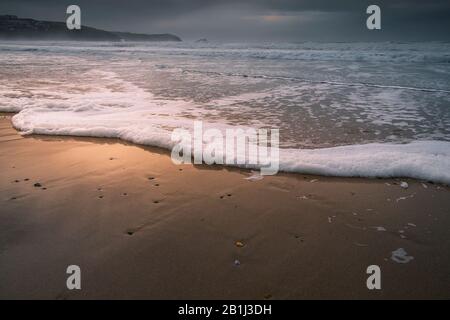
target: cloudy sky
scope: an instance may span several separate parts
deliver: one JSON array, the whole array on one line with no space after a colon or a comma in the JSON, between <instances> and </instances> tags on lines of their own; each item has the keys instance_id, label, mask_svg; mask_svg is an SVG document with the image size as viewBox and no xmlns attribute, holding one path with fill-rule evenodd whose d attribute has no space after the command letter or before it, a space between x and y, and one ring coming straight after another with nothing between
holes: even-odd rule
<instances>
[{"instance_id":1,"label":"cloudy sky","mask_svg":"<svg viewBox=\"0 0 450 320\"><path fill-rule=\"evenodd\" d=\"M126 31L146 33L173 33L187 40L206 38L213 40L234 41L368 41L386 40L407 41L436 40L450 40L450 1L446 0L248 0L244 1L228 0L0 0L0 14L14 14L19 16L47 20L64 21L66 17L65 10L69 4L78 4L82 11L82 24L113 31ZM369 31L366 27L366 7L371 4L380 5L382 12L382 31Z\"/></svg>"}]
</instances>

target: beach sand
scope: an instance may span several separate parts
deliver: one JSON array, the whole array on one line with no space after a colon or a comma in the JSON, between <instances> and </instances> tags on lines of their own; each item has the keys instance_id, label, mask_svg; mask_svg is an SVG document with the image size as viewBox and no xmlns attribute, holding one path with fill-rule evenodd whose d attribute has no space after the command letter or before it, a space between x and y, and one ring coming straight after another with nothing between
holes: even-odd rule
<instances>
[{"instance_id":1,"label":"beach sand","mask_svg":"<svg viewBox=\"0 0 450 320\"><path fill-rule=\"evenodd\" d=\"M307 176L299 174L280 174L257 181L249 181L250 171L218 166L173 165L167 151L127 144L117 140L45 136L21 136L12 128L9 115L2 114L0 123L0 298L79 299L131 299L314 299L318 298L345 299L450 298L450 189L445 186L406 179L353 179ZM81 290L66 289L66 267L78 264L81 268ZM373 264L381 267L381 290L368 290L366 268ZM399 263L391 259L392 252L402 247L413 259L406 263ZM401 180L410 184L407 189L400 187Z\"/></svg>"}]
</instances>

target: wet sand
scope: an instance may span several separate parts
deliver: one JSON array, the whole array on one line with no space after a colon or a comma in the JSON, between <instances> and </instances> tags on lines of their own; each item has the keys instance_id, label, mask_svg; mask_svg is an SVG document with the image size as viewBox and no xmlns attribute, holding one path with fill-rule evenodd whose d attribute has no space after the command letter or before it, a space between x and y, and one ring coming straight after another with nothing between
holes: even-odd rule
<instances>
[{"instance_id":1,"label":"wet sand","mask_svg":"<svg viewBox=\"0 0 450 320\"><path fill-rule=\"evenodd\" d=\"M380 180L315 177L296 174L282 174L257 181L245 180L252 173L244 170L214 166L173 165L167 152L157 149L131 145L112 139L101 139L20 135L12 128L9 115L1 115L0 123L0 298L79 299L109 298L168 299L349 299L450 298L450 189L445 186L406 179L386 179ZM82 269L81 290L69 291L66 287L66 268L74 263ZM368 290L366 268L371 264L380 265L382 290ZM402 247L413 259L405 264L391 260L392 252ZM400 187L401 180L410 184L407 189Z\"/></svg>"}]
</instances>

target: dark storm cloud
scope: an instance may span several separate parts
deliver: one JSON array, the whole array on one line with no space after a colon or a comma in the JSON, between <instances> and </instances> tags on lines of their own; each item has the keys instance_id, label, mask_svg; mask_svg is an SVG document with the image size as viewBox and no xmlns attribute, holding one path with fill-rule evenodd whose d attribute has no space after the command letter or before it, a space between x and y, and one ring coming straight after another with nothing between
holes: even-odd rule
<instances>
[{"instance_id":1,"label":"dark storm cloud","mask_svg":"<svg viewBox=\"0 0 450 320\"><path fill-rule=\"evenodd\" d=\"M82 24L110 30L141 32L173 32L188 40L203 37L228 40L310 40L337 41L354 40L449 40L450 20L450 1L444 0L341 0L249 0L245 1L227 0L67 0L0 0L0 12L41 19L64 21L65 17L65 8L70 4L77 4L82 8ZM378 4L382 10L382 31L368 31L365 26L366 15L365 10L369 4Z\"/></svg>"}]
</instances>

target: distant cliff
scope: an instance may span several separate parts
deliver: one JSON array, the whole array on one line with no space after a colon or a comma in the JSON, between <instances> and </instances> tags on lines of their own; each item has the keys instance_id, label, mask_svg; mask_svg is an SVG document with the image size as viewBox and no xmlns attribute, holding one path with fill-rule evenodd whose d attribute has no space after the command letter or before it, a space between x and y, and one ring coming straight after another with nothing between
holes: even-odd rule
<instances>
[{"instance_id":1,"label":"distant cliff","mask_svg":"<svg viewBox=\"0 0 450 320\"><path fill-rule=\"evenodd\" d=\"M85 41L182 41L179 37L169 34L138 34L123 32L111 32L89 27L82 26L81 30L68 30L65 22L40 21L32 19L23 19L13 15L0 15L0 39L7 40L62 40Z\"/></svg>"}]
</instances>

